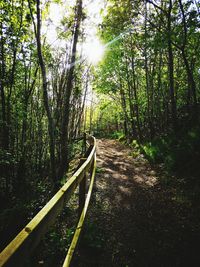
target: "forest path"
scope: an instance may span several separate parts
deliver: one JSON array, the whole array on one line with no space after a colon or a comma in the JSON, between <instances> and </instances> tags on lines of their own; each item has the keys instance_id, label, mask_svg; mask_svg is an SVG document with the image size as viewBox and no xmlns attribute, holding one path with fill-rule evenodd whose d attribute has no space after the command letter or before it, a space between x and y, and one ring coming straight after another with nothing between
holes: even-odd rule
<instances>
[{"instance_id":1,"label":"forest path","mask_svg":"<svg viewBox=\"0 0 200 267\"><path fill-rule=\"evenodd\" d=\"M80 244L73 266L92 267L106 267L159 266L193 266L191 260L195 260L195 249L195 245L191 247L191 239L193 236L189 228L189 221L186 214L189 212L189 207L183 206L174 199L174 191L168 187L164 188L159 182L161 174L156 172L142 154L138 154L134 159L131 155L132 151L126 146L114 140L103 139L97 141L97 164L96 187L96 200L93 200L90 206L84 233L82 238Z\"/></svg>"}]
</instances>

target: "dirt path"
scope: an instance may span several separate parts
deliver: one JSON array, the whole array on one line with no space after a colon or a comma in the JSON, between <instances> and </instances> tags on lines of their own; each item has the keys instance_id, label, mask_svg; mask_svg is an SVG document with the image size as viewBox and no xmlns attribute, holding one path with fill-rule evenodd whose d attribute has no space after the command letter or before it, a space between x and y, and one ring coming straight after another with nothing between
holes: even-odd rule
<instances>
[{"instance_id":1,"label":"dirt path","mask_svg":"<svg viewBox=\"0 0 200 267\"><path fill-rule=\"evenodd\" d=\"M117 141L104 139L98 141L97 161L96 194L96 200L93 199L89 211L85 228L85 233L82 238L75 260L72 266L97 267L126 267L139 266L143 267L150 266L164 266L168 267L177 266L200 266L197 262L200 262L198 254L198 246L199 236L197 237L194 229L191 229L190 220L195 218L191 211L190 206L175 199L175 189L167 186L160 183L161 178L161 174L156 172L150 165L143 155L139 154L135 159L131 155L131 150Z\"/></svg>"}]
</instances>

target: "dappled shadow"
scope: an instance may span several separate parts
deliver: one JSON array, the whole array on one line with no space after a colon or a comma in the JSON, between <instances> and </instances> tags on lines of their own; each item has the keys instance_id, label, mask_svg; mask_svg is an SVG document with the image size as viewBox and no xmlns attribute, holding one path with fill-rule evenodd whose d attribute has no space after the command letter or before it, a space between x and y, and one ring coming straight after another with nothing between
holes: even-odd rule
<instances>
[{"instance_id":1,"label":"dappled shadow","mask_svg":"<svg viewBox=\"0 0 200 267\"><path fill-rule=\"evenodd\" d=\"M96 199L94 199L88 215L85 232L80 244L75 260L72 266L109 266L118 267L145 266L200 266L200 258L198 252L198 246L200 239L199 217L192 208L190 203L181 202L176 197L176 189L172 188L160 183L161 179L161 173L155 171L144 157L140 155L133 159L130 155L130 150L123 145L113 140L98 140L98 161L96 189Z\"/></svg>"}]
</instances>

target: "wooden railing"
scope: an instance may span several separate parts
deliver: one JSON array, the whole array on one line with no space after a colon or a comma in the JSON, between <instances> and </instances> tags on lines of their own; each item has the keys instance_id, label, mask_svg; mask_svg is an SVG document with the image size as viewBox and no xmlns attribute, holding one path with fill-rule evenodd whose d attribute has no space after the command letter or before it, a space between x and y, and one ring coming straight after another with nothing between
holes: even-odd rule
<instances>
[{"instance_id":1,"label":"wooden railing","mask_svg":"<svg viewBox=\"0 0 200 267\"><path fill-rule=\"evenodd\" d=\"M63 267L69 266L82 228L90 200L94 182L95 175L96 161L96 141L94 137L88 136L88 142L89 147L86 152L84 158L82 158L79 167L75 173L52 198L42 209L22 230L0 254L0 266L23 266L42 238L47 231L49 226L53 224L57 217L61 212L63 208L65 203L69 200L71 196L79 184L79 212L80 216L78 224L73 238L63 265ZM90 178L90 182L88 192L85 200L86 192L86 182L87 178Z\"/></svg>"}]
</instances>

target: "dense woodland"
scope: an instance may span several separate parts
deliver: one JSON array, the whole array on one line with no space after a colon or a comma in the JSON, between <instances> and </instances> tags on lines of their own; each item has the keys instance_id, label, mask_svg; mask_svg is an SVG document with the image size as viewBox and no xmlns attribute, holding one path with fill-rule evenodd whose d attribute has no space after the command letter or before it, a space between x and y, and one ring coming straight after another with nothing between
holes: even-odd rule
<instances>
[{"instance_id":1,"label":"dense woodland","mask_svg":"<svg viewBox=\"0 0 200 267\"><path fill-rule=\"evenodd\" d=\"M106 97L102 98L94 116L94 120L97 134L108 133L115 137L128 139L130 143L135 139L143 144L142 149L152 161L164 161L170 169L176 169L187 165L189 173L194 170L198 171L199 149L199 90L200 86L199 55L200 49L199 22L199 2L193 1L110 1L107 13L100 28L100 33L107 46L106 55L104 60L95 72L95 78L94 87L97 92L104 93Z\"/></svg>"},{"instance_id":2,"label":"dense woodland","mask_svg":"<svg viewBox=\"0 0 200 267\"><path fill-rule=\"evenodd\" d=\"M88 15L85 8L88 1L79 0L75 1L9 0L0 0L0 166L0 230L2 237L1 249L13 236L6 233L20 212L21 218L13 232L39 210L60 186L75 154L81 151L81 143L76 141L85 130L99 137L115 138L139 148L153 164L163 164L168 171L187 174L186 184L192 181L197 195L200 191L199 174L200 146L200 3L195 0L148 0L144 1L130 0L106 0L102 9L102 21L98 26L98 35L104 45L105 54L98 66L93 66L83 58L81 48L87 36ZM47 40L50 4L65 5L66 13L57 29L60 43L65 44L58 48Z\"/></svg>"},{"instance_id":3,"label":"dense woodland","mask_svg":"<svg viewBox=\"0 0 200 267\"><path fill-rule=\"evenodd\" d=\"M109 45L107 55L101 67L97 72L97 82L95 85L98 91L110 94L117 101L118 105L121 103L121 112L123 115L123 128L125 135L141 140L145 138L152 139L156 136L172 130L176 131L181 127L191 126L198 118L199 82L199 17L198 4L191 1L162 1L158 4L151 1L144 3L127 1L113 2L109 5L108 12L101 27L102 37Z\"/></svg>"}]
</instances>

